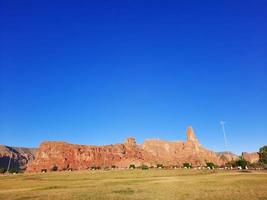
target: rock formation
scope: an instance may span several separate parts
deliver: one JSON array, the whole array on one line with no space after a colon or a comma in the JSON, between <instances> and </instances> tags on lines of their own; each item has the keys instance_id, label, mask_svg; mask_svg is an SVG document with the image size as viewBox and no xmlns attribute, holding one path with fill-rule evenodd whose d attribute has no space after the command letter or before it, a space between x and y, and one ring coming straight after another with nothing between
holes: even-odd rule
<instances>
[{"instance_id":1,"label":"rock formation","mask_svg":"<svg viewBox=\"0 0 267 200\"><path fill-rule=\"evenodd\" d=\"M28 165L27 171L40 171L44 169L49 170L61 170L76 169L74 170L88 169L94 167L100 167L102 168L115 166L120 167L127 167L131 164L139 165L149 159L149 155L137 146L133 137L126 140L125 144L120 144L101 146L90 146L69 144L64 142L43 142L40 146L38 150L36 155L36 159Z\"/></svg>"},{"instance_id":2,"label":"rock formation","mask_svg":"<svg viewBox=\"0 0 267 200\"><path fill-rule=\"evenodd\" d=\"M243 158L251 163L254 163L259 161L259 156L258 152L249 153L247 152L243 152L242 155Z\"/></svg>"},{"instance_id":3,"label":"rock formation","mask_svg":"<svg viewBox=\"0 0 267 200\"><path fill-rule=\"evenodd\" d=\"M176 165L181 166L183 163L188 162L195 166L206 165L206 162L212 162L219 165L223 163L215 153L204 148L200 145L191 126L187 130L187 141L178 141L170 142L158 140L145 140L143 144L141 144L141 148L152 155L156 158L155 162L160 163L166 165Z\"/></svg>"},{"instance_id":4,"label":"rock formation","mask_svg":"<svg viewBox=\"0 0 267 200\"><path fill-rule=\"evenodd\" d=\"M43 170L66 170L70 169L77 170L88 169L94 167L100 167L102 168L115 166L121 168L128 168L130 164L134 164L137 166L144 164L151 166L156 166L157 164L182 166L182 164L186 162L190 163L194 166L199 166L204 165L208 162L212 162L218 165L225 163L222 159L213 152L202 147L199 143L191 126L187 130L187 141L175 141L171 142L152 139L153 140L145 140L142 145L137 145L134 138L129 138L125 140L124 144L120 144L101 146L90 146L69 144L65 142L43 142L38 149L36 155L36 159L29 163L27 169L28 172L39 172Z\"/></svg>"},{"instance_id":5,"label":"rock formation","mask_svg":"<svg viewBox=\"0 0 267 200\"><path fill-rule=\"evenodd\" d=\"M21 170L25 170L28 162L33 160L35 155L36 149L34 148L13 147L12 147L1 145L0 145L0 168L2 168L7 169L10 158L11 156L10 169Z\"/></svg>"},{"instance_id":6,"label":"rock formation","mask_svg":"<svg viewBox=\"0 0 267 200\"><path fill-rule=\"evenodd\" d=\"M216 155L220 157L220 159L226 161L224 162L234 161L239 159L239 156L231 152L225 151L227 152L216 152Z\"/></svg>"}]
</instances>

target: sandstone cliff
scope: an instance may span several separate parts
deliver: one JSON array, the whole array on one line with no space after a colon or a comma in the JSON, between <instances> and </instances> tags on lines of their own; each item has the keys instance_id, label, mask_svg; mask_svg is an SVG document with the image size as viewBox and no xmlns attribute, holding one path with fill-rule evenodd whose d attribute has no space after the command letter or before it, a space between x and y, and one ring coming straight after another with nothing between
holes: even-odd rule
<instances>
[{"instance_id":1,"label":"sandstone cliff","mask_svg":"<svg viewBox=\"0 0 267 200\"><path fill-rule=\"evenodd\" d=\"M208 162L212 162L219 165L223 163L215 153L211 151L206 149L200 145L191 126L187 130L187 141L178 141L170 142L158 140L145 140L141 147L141 148L155 157L156 157L156 162L166 165L176 165L181 166L183 163L188 162L196 166L204 165Z\"/></svg>"},{"instance_id":2,"label":"sandstone cliff","mask_svg":"<svg viewBox=\"0 0 267 200\"><path fill-rule=\"evenodd\" d=\"M216 153L206 149L200 145L191 126L187 130L187 141L176 141L172 142L157 140L145 140L143 144L137 145L134 138L127 138L123 144L119 144L102 146L91 146L70 144L63 142L43 142L38 149L35 160L29 163L27 169L28 172L39 172L44 169L49 170L87 169L93 167L107 167L116 166L122 168L128 168L130 164L140 165L145 164L150 166L159 164L168 165L176 165L181 166L183 163L188 162L195 166L205 165L208 162L212 162L218 165L225 163Z\"/></svg>"},{"instance_id":3,"label":"sandstone cliff","mask_svg":"<svg viewBox=\"0 0 267 200\"><path fill-rule=\"evenodd\" d=\"M259 161L259 154L256 152L251 153L245 152L243 152L242 155L243 158L251 163L254 163Z\"/></svg>"},{"instance_id":4,"label":"sandstone cliff","mask_svg":"<svg viewBox=\"0 0 267 200\"><path fill-rule=\"evenodd\" d=\"M7 169L10 157L11 157L10 168L11 169L21 170L25 170L28 162L33 160L35 155L36 149L34 148L13 147L12 147L1 145L0 145L0 168L2 168Z\"/></svg>"},{"instance_id":5,"label":"sandstone cliff","mask_svg":"<svg viewBox=\"0 0 267 200\"><path fill-rule=\"evenodd\" d=\"M225 160L226 162L238 160L239 158L239 156L231 152L226 151L224 152L216 152L217 156L219 156L221 160Z\"/></svg>"}]
</instances>

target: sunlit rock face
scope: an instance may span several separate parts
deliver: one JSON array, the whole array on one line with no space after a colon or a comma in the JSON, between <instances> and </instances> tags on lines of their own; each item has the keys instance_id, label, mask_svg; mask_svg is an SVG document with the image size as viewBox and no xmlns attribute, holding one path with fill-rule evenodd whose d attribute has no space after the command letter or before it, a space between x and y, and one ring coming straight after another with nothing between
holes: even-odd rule
<instances>
[{"instance_id":1,"label":"sunlit rock face","mask_svg":"<svg viewBox=\"0 0 267 200\"><path fill-rule=\"evenodd\" d=\"M226 151L224 152L216 152L217 156L219 156L221 160L224 160L226 162L234 161L239 159L239 156L231 152Z\"/></svg>"},{"instance_id":2,"label":"sunlit rock face","mask_svg":"<svg viewBox=\"0 0 267 200\"><path fill-rule=\"evenodd\" d=\"M202 147L199 143L195 135L192 127L191 126L187 128L186 136L187 134L187 141L174 141L172 142L153 139L154 140L145 140L143 144L141 144L141 148L155 157L154 163L160 163L166 165L176 165L180 166L186 162L190 163L194 166L206 165L206 162L212 162L219 165L223 164L223 161L213 152Z\"/></svg>"},{"instance_id":3,"label":"sunlit rock face","mask_svg":"<svg viewBox=\"0 0 267 200\"><path fill-rule=\"evenodd\" d=\"M259 161L259 154L256 152L249 153L247 152L243 152L242 155L243 158L251 163L254 163Z\"/></svg>"},{"instance_id":4,"label":"sunlit rock face","mask_svg":"<svg viewBox=\"0 0 267 200\"><path fill-rule=\"evenodd\" d=\"M213 152L204 148L199 144L192 127L188 127L186 134L188 139L185 141L164 141L155 139L145 140L142 144L138 145L134 138L127 138L123 144L119 144L100 146L77 145L64 142L43 142L38 149L35 160L29 163L27 170L29 172L39 172L44 169L49 170L69 170L67 169L79 170L88 169L94 167L100 167L102 168L115 166L121 168L128 168L130 164L135 164L137 166L144 164L151 166L156 166L157 164L182 166L182 164L186 162L190 163L194 166L199 166L204 165L208 162L212 162L215 164L220 165L226 163L222 159Z\"/></svg>"}]
</instances>

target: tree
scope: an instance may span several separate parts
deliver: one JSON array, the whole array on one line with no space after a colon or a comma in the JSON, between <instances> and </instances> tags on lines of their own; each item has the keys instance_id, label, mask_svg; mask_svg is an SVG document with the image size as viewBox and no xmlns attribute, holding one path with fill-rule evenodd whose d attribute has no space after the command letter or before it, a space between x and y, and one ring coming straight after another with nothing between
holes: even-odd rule
<instances>
[{"instance_id":1,"label":"tree","mask_svg":"<svg viewBox=\"0 0 267 200\"><path fill-rule=\"evenodd\" d=\"M242 158L240 158L240 159L236 161L236 165L242 167L242 169L245 169L249 164L249 162Z\"/></svg>"},{"instance_id":2,"label":"tree","mask_svg":"<svg viewBox=\"0 0 267 200\"><path fill-rule=\"evenodd\" d=\"M135 165L134 164L130 164L129 168L131 169L135 169Z\"/></svg>"},{"instance_id":3,"label":"tree","mask_svg":"<svg viewBox=\"0 0 267 200\"><path fill-rule=\"evenodd\" d=\"M234 168L238 166L237 165L236 161L233 160L228 162L224 165L229 168L234 167Z\"/></svg>"},{"instance_id":4,"label":"tree","mask_svg":"<svg viewBox=\"0 0 267 200\"><path fill-rule=\"evenodd\" d=\"M5 168L0 168L0 174L3 173L7 172L6 171Z\"/></svg>"},{"instance_id":5,"label":"tree","mask_svg":"<svg viewBox=\"0 0 267 200\"><path fill-rule=\"evenodd\" d=\"M259 161L264 164L267 164L267 146L264 146L260 148L259 153Z\"/></svg>"},{"instance_id":6,"label":"tree","mask_svg":"<svg viewBox=\"0 0 267 200\"><path fill-rule=\"evenodd\" d=\"M215 168L215 164L211 162L208 162L207 164L206 162L206 166L210 168L210 169L214 169Z\"/></svg>"},{"instance_id":7,"label":"tree","mask_svg":"<svg viewBox=\"0 0 267 200\"><path fill-rule=\"evenodd\" d=\"M191 168L192 167L190 163L183 163L183 167L186 168Z\"/></svg>"},{"instance_id":8,"label":"tree","mask_svg":"<svg viewBox=\"0 0 267 200\"><path fill-rule=\"evenodd\" d=\"M141 167L142 170L148 170L150 168L146 165L142 164Z\"/></svg>"},{"instance_id":9,"label":"tree","mask_svg":"<svg viewBox=\"0 0 267 200\"><path fill-rule=\"evenodd\" d=\"M53 165L50 170L53 171L58 171L58 167L55 165Z\"/></svg>"},{"instance_id":10,"label":"tree","mask_svg":"<svg viewBox=\"0 0 267 200\"><path fill-rule=\"evenodd\" d=\"M161 168L163 168L163 164L157 164L157 168L163 169Z\"/></svg>"}]
</instances>

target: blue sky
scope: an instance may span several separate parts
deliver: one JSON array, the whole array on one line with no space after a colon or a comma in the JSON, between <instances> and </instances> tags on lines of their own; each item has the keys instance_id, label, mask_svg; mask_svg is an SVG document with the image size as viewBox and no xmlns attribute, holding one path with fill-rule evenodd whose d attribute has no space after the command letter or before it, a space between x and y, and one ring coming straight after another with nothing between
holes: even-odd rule
<instances>
[{"instance_id":1,"label":"blue sky","mask_svg":"<svg viewBox=\"0 0 267 200\"><path fill-rule=\"evenodd\" d=\"M126 137L134 136L140 144L145 138L159 138L165 140L184 140L186 127L192 125L202 145L216 151L225 150L220 120L226 120L226 131L230 150L237 153L244 151L256 151L267 142L267 3L263 1L147 1L18 1L0 0L0 44L0 143L8 145L36 147L44 140L59 140L73 143L98 145L123 142Z\"/></svg>"}]
</instances>

